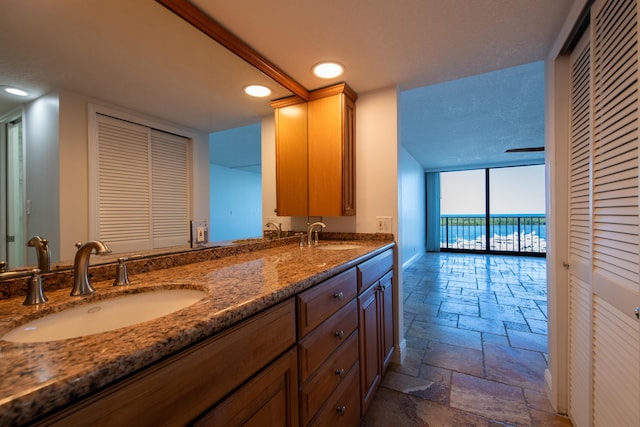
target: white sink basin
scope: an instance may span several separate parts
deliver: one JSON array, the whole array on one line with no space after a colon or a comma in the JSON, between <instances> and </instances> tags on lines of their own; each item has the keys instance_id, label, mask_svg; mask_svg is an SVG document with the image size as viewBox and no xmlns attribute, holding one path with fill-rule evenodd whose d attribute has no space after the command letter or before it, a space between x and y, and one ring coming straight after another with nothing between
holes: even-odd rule
<instances>
[{"instance_id":1,"label":"white sink basin","mask_svg":"<svg viewBox=\"0 0 640 427\"><path fill-rule=\"evenodd\" d=\"M324 250L344 250L355 249L360 247L359 245L347 244L331 244L327 245L323 245L317 246L317 249Z\"/></svg>"},{"instance_id":2,"label":"white sink basin","mask_svg":"<svg viewBox=\"0 0 640 427\"><path fill-rule=\"evenodd\" d=\"M167 289L169 290L152 291L126 295L77 306L36 319L13 329L1 338L7 341L21 343L44 342L91 335L133 325L164 316L194 304L207 295L203 291L188 289Z\"/></svg>"}]
</instances>

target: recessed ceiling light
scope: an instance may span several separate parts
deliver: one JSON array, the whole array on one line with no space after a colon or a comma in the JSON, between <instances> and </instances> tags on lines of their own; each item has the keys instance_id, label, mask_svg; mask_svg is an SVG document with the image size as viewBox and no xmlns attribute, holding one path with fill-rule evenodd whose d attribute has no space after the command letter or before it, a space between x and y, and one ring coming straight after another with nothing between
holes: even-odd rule
<instances>
[{"instance_id":1,"label":"recessed ceiling light","mask_svg":"<svg viewBox=\"0 0 640 427\"><path fill-rule=\"evenodd\" d=\"M341 64L334 62L324 62L316 65L313 69L313 73L317 76L321 78L329 79L334 78L339 76L344 72L344 68Z\"/></svg>"},{"instance_id":2,"label":"recessed ceiling light","mask_svg":"<svg viewBox=\"0 0 640 427\"><path fill-rule=\"evenodd\" d=\"M23 97L28 96L28 93L20 89L13 87L6 86L4 89L6 92L11 94L14 95Z\"/></svg>"},{"instance_id":3,"label":"recessed ceiling light","mask_svg":"<svg viewBox=\"0 0 640 427\"><path fill-rule=\"evenodd\" d=\"M249 85L244 88L245 93L251 96L258 97L265 97L270 95L271 94L271 90L267 87L262 85Z\"/></svg>"}]
</instances>

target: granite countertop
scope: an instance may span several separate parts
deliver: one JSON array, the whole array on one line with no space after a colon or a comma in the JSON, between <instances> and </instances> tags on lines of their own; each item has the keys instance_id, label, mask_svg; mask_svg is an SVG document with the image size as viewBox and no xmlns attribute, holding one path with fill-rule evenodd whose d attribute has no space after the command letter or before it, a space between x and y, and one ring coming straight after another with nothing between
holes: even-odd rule
<instances>
[{"instance_id":1,"label":"granite countertop","mask_svg":"<svg viewBox=\"0 0 640 427\"><path fill-rule=\"evenodd\" d=\"M126 288L112 286L113 279L92 283L97 293L87 297L70 297L71 282L67 288L46 293L50 301L40 306L22 306L23 296L0 300L0 335L25 322L79 303L90 302L123 294L171 288L189 288L205 291L206 297L191 306L160 318L124 328L89 336L42 343L19 344L0 340L0 425L21 424L81 398L187 346L203 339L300 292L394 245L390 241L357 240L343 243L358 246L345 250L323 250L316 247L300 247L294 244L249 252L130 276L132 284Z\"/></svg>"}]
</instances>

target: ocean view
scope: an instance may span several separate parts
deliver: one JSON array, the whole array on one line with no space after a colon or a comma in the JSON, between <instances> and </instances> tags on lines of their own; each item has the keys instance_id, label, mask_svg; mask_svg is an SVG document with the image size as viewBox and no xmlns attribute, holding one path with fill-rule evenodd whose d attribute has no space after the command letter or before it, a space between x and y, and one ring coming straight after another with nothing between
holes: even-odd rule
<instances>
[{"instance_id":1,"label":"ocean view","mask_svg":"<svg viewBox=\"0 0 640 427\"><path fill-rule=\"evenodd\" d=\"M493 251L546 253L546 217L542 214L503 214L499 215L491 215L489 221L489 249ZM478 250L486 250L487 246L486 217L482 214L474 215L442 215L440 221L440 248Z\"/></svg>"}]
</instances>

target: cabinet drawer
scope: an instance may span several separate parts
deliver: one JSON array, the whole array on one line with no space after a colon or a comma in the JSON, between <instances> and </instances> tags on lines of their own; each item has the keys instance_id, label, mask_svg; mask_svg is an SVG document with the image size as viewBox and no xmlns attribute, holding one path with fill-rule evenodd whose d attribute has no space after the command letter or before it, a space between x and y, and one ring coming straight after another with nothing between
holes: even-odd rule
<instances>
[{"instance_id":1,"label":"cabinet drawer","mask_svg":"<svg viewBox=\"0 0 640 427\"><path fill-rule=\"evenodd\" d=\"M357 295L357 281L355 268L352 268L333 277L298 295L297 299L298 307L298 337L301 338L328 318L334 313L351 301Z\"/></svg>"},{"instance_id":2,"label":"cabinet drawer","mask_svg":"<svg viewBox=\"0 0 640 427\"><path fill-rule=\"evenodd\" d=\"M308 426L328 426L337 427L348 426L357 427L360 422L360 406L359 402L360 398L359 389L359 367L357 362L344 380L338 387L333 395L328 399L319 412L317 416Z\"/></svg>"},{"instance_id":3,"label":"cabinet drawer","mask_svg":"<svg viewBox=\"0 0 640 427\"><path fill-rule=\"evenodd\" d=\"M268 364L295 343L295 310L292 298L282 303L163 361L62 411L45 421L45 425L183 425L188 423Z\"/></svg>"},{"instance_id":4,"label":"cabinet drawer","mask_svg":"<svg viewBox=\"0 0 640 427\"><path fill-rule=\"evenodd\" d=\"M388 250L364 262L357 266L358 284L358 293L359 293L366 289L379 279L393 267L393 250Z\"/></svg>"},{"instance_id":5,"label":"cabinet drawer","mask_svg":"<svg viewBox=\"0 0 640 427\"><path fill-rule=\"evenodd\" d=\"M305 338L299 342L300 376L301 382L305 382L308 378L326 359L332 353L356 330L358 323L357 304L357 300L354 299L310 333Z\"/></svg>"},{"instance_id":6,"label":"cabinet drawer","mask_svg":"<svg viewBox=\"0 0 640 427\"><path fill-rule=\"evenodd\" d=\"M358 360L358 333L356 330L316 372L302 388L300 394L302 424L305 425L314 415L339 384L343 382Z\"/></svg>"}]
</instances>

